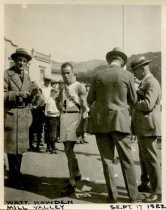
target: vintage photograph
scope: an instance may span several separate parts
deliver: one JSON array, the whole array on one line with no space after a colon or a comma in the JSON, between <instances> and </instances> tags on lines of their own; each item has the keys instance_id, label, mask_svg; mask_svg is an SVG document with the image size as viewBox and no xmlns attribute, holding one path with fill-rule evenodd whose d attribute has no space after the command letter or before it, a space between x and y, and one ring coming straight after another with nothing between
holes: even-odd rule
<instances>
[{"instance_id":1,"label":"vintage photograph","mask_svg":"<svg viewBox=\"0 0 166 210\"><path fill-rule=\"evenodd\" d=\"M161 122L162 103L161 94L162 89L161 78L161 57L162 53L161 38L161 25L162 9L161 5L139 4L123 4L11 4L4 4L4 119L4 205L28 204L30 205L51 204L115 204L128 203L132 204L141 203L162 203L163 198L162 194L161 173L162 161L161 157L162 147Z\"/></svg>"}]
</instances>

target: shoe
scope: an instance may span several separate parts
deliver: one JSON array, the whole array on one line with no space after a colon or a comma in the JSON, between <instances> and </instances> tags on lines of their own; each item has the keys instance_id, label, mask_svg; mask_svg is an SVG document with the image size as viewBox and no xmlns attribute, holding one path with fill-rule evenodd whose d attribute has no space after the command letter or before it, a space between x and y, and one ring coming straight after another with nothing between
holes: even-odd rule
<instances>
[{"instance_id":1,"label":"shoe","mask_svg":"<svg viewBox=\"0 0 166 210\"><path fill-rule=\"evenodd\" d=\"M145 203L152 203L157 202L161 202L161 194L156 194L152 193L149 197L144 200Z\"/></svg>"},{"instance_id":2,"label":"shoe","mask_svg":"<svg viewBox=\"0 0 166 210\"><path fill-rule=\"evenodd\" d=\"M81 181L81 175L76 175L75 177L75 181Z\"/></svg>"},{"instance_id":3,"label":"shoe","mask_svg":"<svg viewBox=\"0 0 166 210\"><path fill-rule=\"evenodd\" d=\"M46 148L46 153L50 153L51 151L51 149L50 148Z\"/></svg>"},{"instance_id":4,"label":"shoe","mask_svg":"<svg viewBox=\"0 0 166 210\"><path fill-rule=\"evenodd\" d=\"M83 142L86 143L90 143L84 139Z\"/></svg>"},{"instance_id":5,"label":"shoe","mask_svg":"<svg viewBox=\"0 0 166 210\"><path fill-rule=\"evenodd\" d=\"M59 153L57 149L53 149L55 150L50 150L50 153L53 154L58 154Z\"/></svg>"},{"instance_id":6,"label":"shoe","mask_svg":"<svg viewBox=\"0 0 166 210\"><path fill-rule=\"evenodd\" d=\"M9 178L9 179L5 181L5 186L8 187L14 188L17 189L24 189L24 185L23 184L20 180L16 180L12 179Z\"/></svg>"},{"instance_id":7,"label":"shoe","mask_svg":"<svg viewBox=\"0 0 166 210\"><path fill-rule=\"evenodd\" d=\"M145 192L150 193L151 192L151 188L146 184L140 184L138 187L138 191L141 192Z\"/></svg>"},{"instance_id":8,"label":"shoe","mask_svg":"<svg viewBox=\"0 0 166 210\"><path fill-rule=\"evenodd\" d=\"M139 203L144 201L145 199L145 195L141 194L139 194L134 198L130 199L130 202L133 203Z\"/></svg>"},{"instance_id":9,"label":"shoe","mask_svg":"<svg viewBox=\"0 0 166 210\"><path fill-rule=\"evenodd\" d=\"M66 185L66 187L61 191L61 195L66 196L70 195L75 193L75 186L74 186L70 184Z\"/></svg>"}]
</instances>

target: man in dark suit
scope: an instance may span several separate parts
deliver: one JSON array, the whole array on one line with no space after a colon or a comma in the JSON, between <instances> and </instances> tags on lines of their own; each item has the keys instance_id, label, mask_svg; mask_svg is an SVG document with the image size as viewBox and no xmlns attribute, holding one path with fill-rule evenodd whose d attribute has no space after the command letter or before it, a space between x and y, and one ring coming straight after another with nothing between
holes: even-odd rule
<instances>
[{"instance_id":1,"label":"man in dark suit","mask_svg":"<svg viewBox=\"0 0 166 210\"><path fill-rule=\"evenodd\" d=\"M124 179L130 202L139 202L143 199L141 195L139 195L137 188L136 180L136 176L135 172L134 165L131 153L131 146L130 135L131 129L130 110L130 106L132 106L136 103L137 99L136 91L134 85L134 79L133 75L129 72L123 69L127 61L127 56L117 48L107 53L105 58L110 66L106 69L97 72L93 79L92 85L91 85L87 99L89 105L93 104L93 108L89 119L89 126L88 131L96 135L96 139L99 151L101 156L106 183L108 192L108 196L109 202L116 202L118 194L116 188L114 177L113 163L115 146L116 146L119 156Z\"/></svg>"},{"instance_id":2,"label":"man in dark suit","mask_svg":"<svg viewBox=\"0 0 166 210\"><path fill-rule=\"evenodd\" d=\"M138 93L138 101L135 106L135 110L133 118L134 132L138 137L138 141L140 153L140 160L142 171L142 186L146 188L143 183L146 183L147 179L146 172L149 177L151 188L151 193L150 197L145 200L145 202L153 202L160 201L161 197L161 174L160 163L157 156L157 152L156 145L158 136L161 136L161 132L160 105L161 94L159 82L155 78L150 72L149 66L148 64L153 60L148 60L142 56L135 60L131 64L131 69L134 73L135 77L142 81L141 82L138 88L137 95Z\"/></svg>"}]
</instances>

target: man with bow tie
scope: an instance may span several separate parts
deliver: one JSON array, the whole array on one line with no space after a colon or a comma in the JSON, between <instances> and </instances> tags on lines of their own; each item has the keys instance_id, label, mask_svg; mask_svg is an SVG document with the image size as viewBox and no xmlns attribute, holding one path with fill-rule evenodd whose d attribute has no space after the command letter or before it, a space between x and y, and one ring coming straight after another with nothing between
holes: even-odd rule
<instances>
[{"instance_id":1,"label":"man with bow tie","mask_svg":"<svg viewBox=\"0 0 166 210\"><path fill-rule=\"evenodd\" d=\"M135 135L137 135L139 148L140 162L142 171L141 180L142 184L138 187L139 191L150 191L147 185L149 177L151 188L151 193L150 197L146 198L144 202L153 202L160 201L161 197L161 172L160 163L157 156L157 148L156 150L157 137L161 135L161 129L160 108L161 92L159 83L156 79L151 73L149 67L149 63L153 60L148 60L142 56L132 62L130 66L132 71L137 79L141 81L137 91L138 97L138 101L135 106L135 110L133 118L133 123Z\"/></svg>"},{"instance_id":2,"label":"man with bow tie","mask_svg":"<svg viewBox=\"0 0 166 210\"><path fill-rule=\"evenodd\" d=\"M24 71L28 63L32 58L27 52L24 48L18 48L11 56L14 62L14 66L8 69L4 73L4 150L7 154L9 165L9 181L10 185L17 187L22 187L20 169L21 171L22 154L26 152L28 148L29 144L29 127L32 121L31 111L29 107L30 99L30 91L31 81L29 76Z\"/></svg>"}]
</instances>

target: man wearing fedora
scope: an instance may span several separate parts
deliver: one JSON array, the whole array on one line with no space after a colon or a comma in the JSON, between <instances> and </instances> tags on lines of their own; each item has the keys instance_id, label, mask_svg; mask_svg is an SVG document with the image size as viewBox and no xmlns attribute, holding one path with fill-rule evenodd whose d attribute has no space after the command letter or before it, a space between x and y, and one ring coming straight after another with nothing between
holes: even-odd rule
<instances>
[{"instance_id":1,"label":"man wearing fedora","mask_svg":"<svg viewBox=\"0 0 166 210\"><path fill-rule=\"evenodd\" d=\"M15 64L4 72L4 150L7 154L9 165L9 183L15 186L20 187L20 183L21 175L20 171L22 158L22 154L26 152L28 148L29 144L29 127L32 121L31 112L28 105L30 102L30 91L31 81L29 76L24 71L28 63L32 58L27 52L24 48L18 48L11 56Z\"/></svg>"},{"instance_id":2,"label":"man wearing fedora","mask_svg":"<svg viewBox=\"0 0 166 210\"><path fill-rule=\"evenodd\" d=\"M131 153L131 147L130 134L131 130L130 111L130 106L132 106L136 103L137 99L136 91L134 85L134 79L133 75L129 72L124 70L123 68L127 62L127 57L119 48L115 48L106 54L106 59L109 65L109 67L96 73L93 79L92 85L91 85L87 99L89 105L93 104L93 108L90 115L89 120L88 132L95 134L98 148L101 156L102 164L108 192L108 201L112 203L116 202L118 195L114 178L113 162L114 156L115 145L119 155L121 167L124 179L130 202L138 202L142 201L143 197L138 193L135 173L134 164Z\"/></svg>"},{"instance_id":3,"label":"man wearing fedora","mask_svg":"<svg viewBox=\"0 0 166 210\"><path fill-rule=\"evenodd\" d=\"M142 186L141 190L149 188L146 185L148 180L147 176L148 174L151 187L151 193L150 197L146 198L144 202L153 202L160 201L161 197L161 172L160 163L157 156L157 148L156 150L157 137L161 135L161 127L160 104L161 94L159 82L156 79L151 73L149 67L149 63L153 60L148 60L142 56L132 62L130 66L136 78L141 81L137 91L138 97L138 101L135 106L135 110L133 118L134 132L138 137L138 141L140 156L140 160L142 172L141 180L142 182L141 186Z\"/></svg>"}]
</instances>

